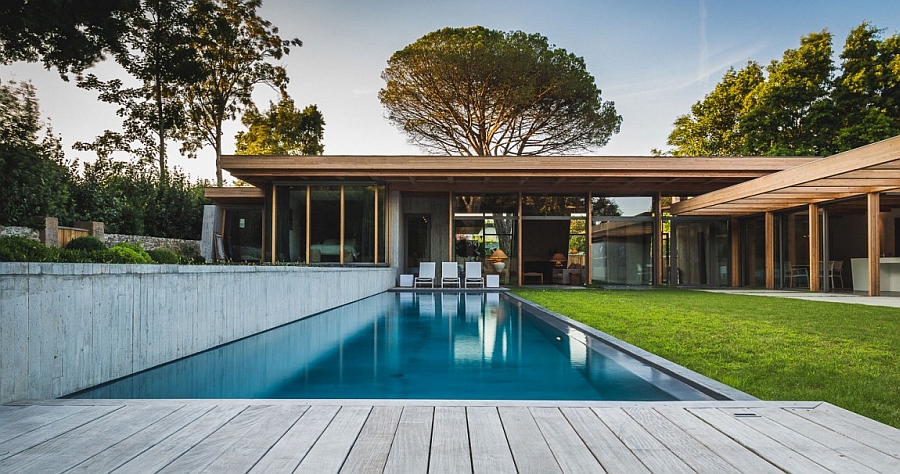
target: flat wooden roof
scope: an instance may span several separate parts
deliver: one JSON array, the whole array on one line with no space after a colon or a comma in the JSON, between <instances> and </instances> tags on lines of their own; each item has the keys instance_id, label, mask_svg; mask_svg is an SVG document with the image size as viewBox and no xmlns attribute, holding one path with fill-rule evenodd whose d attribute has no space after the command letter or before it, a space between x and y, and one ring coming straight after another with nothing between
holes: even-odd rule
<instances>
[{"instance_id":1,"label":"flat wooden roof","mask_svg":"<svg viewBox=\"0 0 900 474\"><path fill-rule=\"evenodd\" d=\"M396 190L414 192L445 192L451 190L459 192L532 192L551 193L590 192L612 196L646 195L661 191L663 195L696 196L821 159L816 157L646 157L624 156L553 156L531 157L507 156L495 157L435 156L222 156L222 166L237 178L261 187L271 181L326 182L357 181L384 181Z\"/></svg>"},{"instance_id":2,"label":"flat wooden roof","mask_svg":"<svg viewBox=\"0 0 900 474\"><path fill-rule=\"evenodd\" d=\"M215 187L205 188L204 193L205 197L211 199L219 205L229 205L233 206L248 205L259 205L264 203L265 194L263 190L259 188L251 186L239 186L235 187Z\"/></svg>"},{"instance_id":3,"label":"flat wooden roof","mask_svg":"<svg viewBox=\"0 0 900 474\"><path fill-rule=\"evenodd\" d=\"M900 136L798 166L673 204L670 211L676 215L745 215L786 209L799 206L859 196L875 192L886 192L900 189Z\"/></svg>"}]
</instances>

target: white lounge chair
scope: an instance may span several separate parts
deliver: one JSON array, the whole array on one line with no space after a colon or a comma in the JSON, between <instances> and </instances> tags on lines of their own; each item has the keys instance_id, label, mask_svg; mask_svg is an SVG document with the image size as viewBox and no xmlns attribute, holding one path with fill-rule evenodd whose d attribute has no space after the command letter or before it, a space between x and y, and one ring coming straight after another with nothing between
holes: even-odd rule
<instances>
[{"instance_id":1,"label":"white lounge chair","mask_svg":"<svg viewBox=\"0 0 900 474\"><path fill-rule=\"evenodd\" d=\"M414 280L414 287L425 286L434 288L435 278L435 272L436 266L435 262L421 262L419 265L419 275Z\"/></svg>"},{"instance_id":2,"label":"white lounge chair","mask_svg":"<svg viewBox=\"0 0 900 474\"><path fill-rule=\"evenodd\" d=\"M482 273L482 266L481 262L474 261L476 262L465 262L465 282L464 286L467 288L471 285L483 288L485 283Z\"/></svg>"},{"instance_id":3,"label":"white lounge chair","mask_svg":"<svg viewBox=\"0 0 900 474\"><path fill-rule=\"evenodd\" d=\"M442 262L441 283L441 287L446 287L449 285L455 285L458 289L460 286L460 281L458 271L458 267L456 262Z\"/></svg>"}]
</instances>

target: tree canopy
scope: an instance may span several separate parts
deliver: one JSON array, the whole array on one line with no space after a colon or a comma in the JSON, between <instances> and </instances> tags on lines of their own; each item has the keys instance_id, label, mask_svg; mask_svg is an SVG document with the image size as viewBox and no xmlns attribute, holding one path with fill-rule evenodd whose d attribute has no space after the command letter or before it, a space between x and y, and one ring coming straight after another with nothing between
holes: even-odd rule
<instances>
[{"instance_id":1,"label":"tree canopy","mask_svg":"<svg viewBox=\"0 0 900 474\"><path fill-rule=\"evenodd\" d=\"M739 71L730 68L712 91L692 106L690 113L677 118L668 140L671 154L677 156L798 155L827 156L900 134L900 35L881 39L881 31L866 22L851 30L844 47L839 68L833 62L832 36L827 30L802 37L799 48L786 50L781 60L774 60L764 68L753 61Z\"/></svg>"},{"instance_id":2,"label":"tree canopy","mask_svg":"<svg viewBox=\"0 0 900 474\"><path fill-rule=\"evenodd\" d=\"M468 28L446 28L428 34L392 55L382 76L386 83L379 93L379 98L388 111L388 119L405 132L412 142L431 152L481 156L559 154L604 146L619 129L622 120L612 102L604 102L594 79L587 71L583 59L549 44L546 37L517 31L506 33L477 26Z\"/></svg>"},{"instance_id":3,"label":"tree canopy","mask_svg":"<svg viewBox=\"0 0 900 474\"><path fill-rule=\"evenodd\" d=\"M322 143L325 122L322 114L315 105L309 105L301 111L296 108L292 99L284 96L277 104L271 102L268 110L263 113L251 105L243 115L242 122L249 130L236 133L236 155L320 155L324 153L324 147Z\"/></svg>"},{"instance_id":4,"label":"tree canopy","mask_svg":"<svg viewBox=\"0 0 900 474\"><path fill-rule=\"evenodd\" d=\"M48 69L54 67L58 69L62 77L66 78L68 72L79 73L102 58L104 52L124 50L120 38L129 28L127 18L139 8L139 0L4 0L0 5L0 63L8 63L16 61L42 62Z\"/></svg>"},{"instance_id":5,"label":"tree canopy","mask_svg":"<svg viewBox=\"0 0 900 474\"><path fill-rule=\"evenodd\" d=\"M158 163L160 180L165 181L168 173L166 154L166 139L187 141L190 149L197 147L185 133L186 119L182 97L186 86L201 79L202 70L198 63L197 52L191 43L198 25L190 13L191 8L203 0L147 0L142 2L139 11L130 18L130 28L120 39L127 49L114 53L115 60L124 70L139 81L138 86L126 87L121 79L101 80L92 73L78 81L79 87L99 91L99 100L119 105L117 114L123 117L123 132L108 130L91 143L77 142L75 148L93 150L103 157L116 150L127 152L149 163Z\"/></svg>"},{"instance_id":6,"label":"tree canopy","mask_svg":"<svg viewBox=\"0 0 900 474\"><path fill-rule=\"evenodd\" d=\"M216 158L216 179L218 187L223 185L221 164L223 123L234 118L246 107L252 104L252 91L257 84L266 84L284 94L289 79L284 67L270 62L289 54L291 46L303 46L299 39L282 40L278 33L278 28L258 15L261 0L214 0L215 8L195 10L194 14L201 26L193 44L199 55L199 62L204 72L203 79L187 87L185 98L192 135L214 147Z\"/></svg>"}]
</instances>

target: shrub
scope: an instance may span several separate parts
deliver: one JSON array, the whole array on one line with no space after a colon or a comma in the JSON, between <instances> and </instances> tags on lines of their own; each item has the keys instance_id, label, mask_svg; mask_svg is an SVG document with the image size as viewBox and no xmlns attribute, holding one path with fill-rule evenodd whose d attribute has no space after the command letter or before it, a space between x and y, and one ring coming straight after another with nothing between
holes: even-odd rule
<instances>
[{"instance_id":1,"label":"shrub","mask_svg":"<svg viewBox=\"0 0 900 474\"><path fill-rule=\"evenodd\" d=\"M0 238L0 261L15 262L49 262L56 261L59 253L57 249L52 249L39 242L20 236L4 236Z\"/></svg>"},{"instance_id":2,"label":"shrub","mask_svg":"<svg viewBox=\"0 0 900 474\"><path fill-rule=\"evenodd\" d=\"M109 263L136 264L149 264L153 263L153 260L147 252L138 244L121 243L110 248L109 251L112 255L112 261Z\"/></svg>"},{"instance_id":3,"label":"shrub","mask_svg":"<svg viewBox=\"0 0 900 474\"><path fill-rule=\"evenodd\" d=\"M72 239L66 246L65 248L69 250L80 250L90 252L104 250L106 250L106 245L99 239L93 236L84 236Z\"/></svg>"},{"instance_id":4,"label":"shrub","mask_svg":"<svg viewBox=\"0 0 900 474\"><path fill-rule=\"evenodd\" d=\"M165 264L180 264L182 261L182 257L170 250L163 248L158 248L147 251L149 255L156 263Z\"/></svg>"}]
</instances>

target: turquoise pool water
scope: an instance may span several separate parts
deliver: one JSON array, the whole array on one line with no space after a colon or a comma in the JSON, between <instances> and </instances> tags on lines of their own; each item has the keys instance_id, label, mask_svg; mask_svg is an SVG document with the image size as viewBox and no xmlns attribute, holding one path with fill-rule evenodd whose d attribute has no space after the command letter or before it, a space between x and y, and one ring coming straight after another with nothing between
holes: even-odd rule
<instances>
[{"instance_id":1,"label":"turquoise pool water","mask_svg":"<svg viewBox=\"0 0 900 474\"><path fill-rule=\"evenodd\" d=\"M384 293L73 395L74 398L243 398L548 400L700 400L710 398L684 384L545 315L535 315L496 293Z\"/></svg>"}]
</instances>

